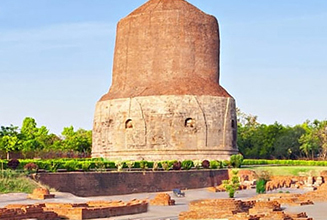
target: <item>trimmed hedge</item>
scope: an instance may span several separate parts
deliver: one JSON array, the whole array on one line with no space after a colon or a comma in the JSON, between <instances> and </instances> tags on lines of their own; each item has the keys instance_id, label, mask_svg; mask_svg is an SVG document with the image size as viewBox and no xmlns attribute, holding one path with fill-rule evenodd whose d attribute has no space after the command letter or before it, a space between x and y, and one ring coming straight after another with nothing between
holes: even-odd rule
<instances>
[{"instance_id":1,"label":"trimmed hedge","mask_svg":"<svg viewBox=\"0 0 327 220\"><path fill-rule=\"evenodd\" d=\"M35 159L23 159L19 160L18 170L24 170L25 164L33 163L37 165L38 169L46 170L50 172L57 172L58 170L77 171L91 171L89 170L101 171L109 169L118 169L118 164L122 164L123 168L128 168L127 163L129 161L109 161L105 159L101 158L88 158L76 159L62 158L60 159L51 159L47 160ZM272 165L295 166L327 166L327 161L318 161L296 160L276 160L254 159L244 159L241 165ZM179 162L176 160L162 161L158 162L148 161L143 160L141 161L133 161L131 168L135 168L143 170L148 169L154 168L154 163L157 168L162 168L166 170L172 169L174 163ZM210 169L217 169L230 166L231 161L219 161L214 160L206 162ZM186 160L181 162L182 169L186 170L193 168L200 168L195 166L200 162L190 160ZM3 164L3 169L8 169L8 160L0 160L0 170L1 168L1 164Z\"/></svg>"},{"instance_id":2,"label":"trimmed hedge","mask_svg":"<svg viewBox=\"0 0 327 220\"><path fill-rule=\"evenodd\" d=\"M242 165L272 165L297 166L327 166L327 161L323 161L297 160L274 160L256 159L244 159Z\"/></svg>"},{"instance_id":3,"label":"trimmed hedge","mask_svg":"<svg viewBox=\"0 0 327 220\"><path fill-rule=\"evenodd\" d=\"M49 159L45 160L41 159L20 159L19 162L18 170L24 170L25 165L33 163L37 165L38 169L45 170L51 172L56 172L61 170L74 171L83 171L98 170L100 171L108 169L118 169L119 164L124 168L129 168L128 163L132 161L111 161L101 158L78 158L74 159L70 158L61 158L59 159ZM172 169L174 164L180 162L176 160L161 161L159 162L141 160L143 161L133 161L131 168L141 169L142 170L149 169L153 169L156 162L156 168L162 168L166 170ZM194 162L191 160L186 160L181 162L182 168L186 170L188 169L195 168ZM210 161L211 169L217 169L222 168L222 163L219 161ZM8 169L8 160L0 160L0 170L1 168L1 163L3 163L3 169Z\"/></svg>"}]
</instances>

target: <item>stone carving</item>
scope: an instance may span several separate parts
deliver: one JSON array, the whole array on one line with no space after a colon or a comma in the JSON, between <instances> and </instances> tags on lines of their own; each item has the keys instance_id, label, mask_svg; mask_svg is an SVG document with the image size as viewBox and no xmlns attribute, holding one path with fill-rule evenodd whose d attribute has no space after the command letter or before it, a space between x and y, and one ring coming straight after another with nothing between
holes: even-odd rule
<instances>
[{"instance_id":1,"label":"stone carving","mask_svg":"<svg viewBox=\"0 0 327 220\"><path fill-rule=\"evenodd\" d=\"M202 159L229 159L230 155L237 153L236 138L237 131L236 120L235 100L219 83L219 64L220 44L218 23L216 18L206 14L184 0L150 0L118 22L113 69L112 84L108 93L97 102L94 119L92 156L115 159L134 160Z\"/></svg>"}]
</instances>

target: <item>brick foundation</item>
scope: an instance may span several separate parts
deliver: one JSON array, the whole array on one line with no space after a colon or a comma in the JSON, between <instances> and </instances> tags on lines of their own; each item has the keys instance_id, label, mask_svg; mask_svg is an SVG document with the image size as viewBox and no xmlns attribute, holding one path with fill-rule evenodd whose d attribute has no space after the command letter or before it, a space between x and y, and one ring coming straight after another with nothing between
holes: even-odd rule
<instances>
[{"instance_id":1,"label":"brick foundation","mask_svg":"<svg viewBox=\"0 0 327 220\"><path fill-rule=\"evenodd\" d=\"M188 189L203 188L218 185L220 185L222 181L228 179L228 170L192 170L188 171L159 171L153 172L149 171L145 172L103 172L59 173L39 173L36 178L42 183L61 192L69 192L78 196L95 196L118 195L147 192L158 192L169 191L175 188L179 188L183 190Z\"/></svg>"}]
</instances>

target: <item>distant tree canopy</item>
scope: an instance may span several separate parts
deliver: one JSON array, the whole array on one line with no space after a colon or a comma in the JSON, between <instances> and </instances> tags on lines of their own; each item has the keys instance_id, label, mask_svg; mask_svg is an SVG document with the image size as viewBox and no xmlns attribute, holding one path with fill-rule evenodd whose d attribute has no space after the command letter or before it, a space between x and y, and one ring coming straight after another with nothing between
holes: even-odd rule
<instances>
[{"instance_id":1,"label":"distant tree canopy","mask_svg":"<svg viewBox=\"0 0 327 220\"><path fill-rule=\"evenodd\" d=\"M242 153L245 158L262 159L292 159L303 158L314 159L318 158L323 159L327 159L327 121L322 121L314 120L313 122L307 121L300 125L290 126L284 126L276 122L270 125L260 124L257 120L257 116L243 113L238 109L237 113L238 117L238 138L237 142L240 153Z\"/></svg>"},{"instance_id":2,"label":"distant tree canopy","mask_svg":"<svg viewBox=\"0 0 327 220\"><path fill-rule=\"evenodd\" d=\"M72 152L88 154L91 152L92 140L92 131L88 131L83 129L74 130L73 126L67 127L64 128L61 134L63 136L58 136L55 134L49 134L49 130L45 126L37 127L37 124L34 118L26 117L23 121L21 128L12 125L8 126L0 126L0 150L7 153L7 158L9 158L9 153L14 151L19 152L25 157L37 157L42 152Z\"/></svg>"}]
</instances>

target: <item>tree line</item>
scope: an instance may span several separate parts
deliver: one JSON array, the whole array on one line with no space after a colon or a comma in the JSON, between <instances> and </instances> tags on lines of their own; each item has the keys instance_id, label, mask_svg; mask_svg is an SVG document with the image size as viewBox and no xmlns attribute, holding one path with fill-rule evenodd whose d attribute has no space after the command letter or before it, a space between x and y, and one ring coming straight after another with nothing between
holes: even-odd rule
<instances>
[{"instance_id":1,"label":"tree line","mask_svg":"<svg viewBox=\"0 0 327 220\"><path fill-rule=\"evenodd\" d=\"M301 158L310 159L320 159L325 160L327 157L327 120L321 121L317 120L311 121L308 120L301 124L293 126L284 126L277 122L270 125L262 124L257 121L257 117L250 114L246 114L237 109L238 121L238 137L237 142L240 152L245 158L258 159L297 159Z\"/></svg>"},{"instance_id":2,"label":"tree line","mask_svg":"<svg viewBox=\"0 0 327 220\"><path fill-rule=\"evenodd\" d=\"M6 154L8 160L11 152L19 152L21 157L29 158L38 157L50 157L75 156L85 157L89 155L91 151L92 141L92 131L81 129L75 130L73 126L63 128L60 136L49 132L49 131L45 126L37 127L36 120L30 117L26 117L23 121L21 128L13 125L0 127L0 151Z\"/></svg>"}]
</instances>

